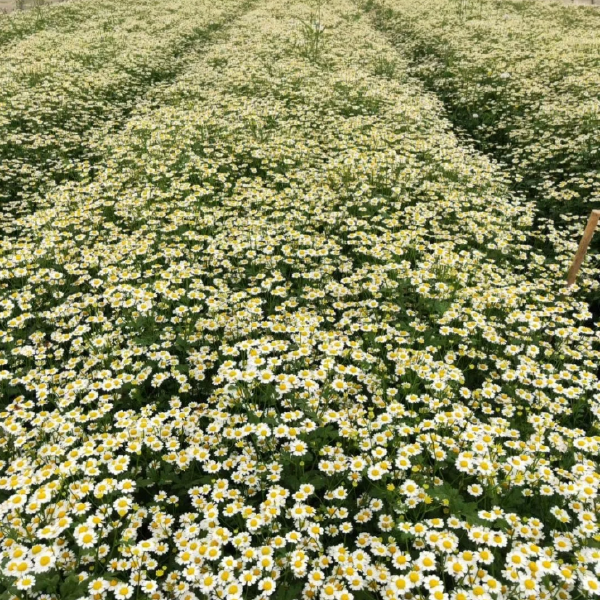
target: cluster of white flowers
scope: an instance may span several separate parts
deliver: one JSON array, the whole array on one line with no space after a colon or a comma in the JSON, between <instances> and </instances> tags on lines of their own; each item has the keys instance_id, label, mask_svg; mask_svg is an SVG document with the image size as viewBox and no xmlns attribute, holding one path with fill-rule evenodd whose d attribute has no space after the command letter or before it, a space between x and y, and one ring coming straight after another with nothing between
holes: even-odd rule
<instances>
[{"instance_id":1,"label":"cluster of white flowers","mask_svg":"<svg viewBox=\"0 0 600 600\"><path fill-rule=\"evenodd\" d=\"M44 204L44 192L57 184L92 176L94 163L99 160L97 148L110 132L123 125L133 108L143 102L149 102L158 83L172 81L195 56L195 51L208 41L216 28L224 25L240 11L243 3L226 0L217 6L205 0L171 0L161 4L148 0L139 0L132 4L111 1L96 3L84 0L81 4L46 8L42 14L11 15L0 21L0 42L2 49L0 100L0 222L5 232L13 231L15 217ZM12 36L2 44L2 24Z\"/></svg>"},{"instance_id":2,"label":"cluster of white flowers","mask_svg":"<svg viewBox=\"0 0 600 600\"><path fill-rule=\"evenodd\" d=\"M366 598L448 600L576 599L600 595L599 495L600 337L585 303L564 292L565 255L548 260L537 245L534 207L512 196L502 170L454 135L440 102L407 76L405 61L350 0L334 0L323 10L324 44L315 62L298 51L293 17L310 18L310 8L283 0L263 0L242 8L223 33L188 60L173 80L153 87L114 132L94 136L94 166L84 157L73 161L73 182L45 185L30 192L31 208L10 216L11 229L0 241L0 582L11 599L348 600Z\"/></svg>"},{"instance_id":3,"label":"cluster of white flowers","mask_svg":"<svg viewBox=\"0 0 600 600\"><path fill-rule=\"evenodd\" d=\"M600 55L598 48L599 13L595 8L569 7L554 2L498 0L466 0L459 3L446 0L415 2L411 0L376 0L373 5L377 23L404 54L412 59L410 71L419 77L444 100L454 121L477 140L479 147L501 160L515 188L523 192L541 208L541 218L551 216L561 229L571 229L580 236L583 216L587 216L600 197L600 145L597 131L600 126Z\"/></svg>"}]
</instances>

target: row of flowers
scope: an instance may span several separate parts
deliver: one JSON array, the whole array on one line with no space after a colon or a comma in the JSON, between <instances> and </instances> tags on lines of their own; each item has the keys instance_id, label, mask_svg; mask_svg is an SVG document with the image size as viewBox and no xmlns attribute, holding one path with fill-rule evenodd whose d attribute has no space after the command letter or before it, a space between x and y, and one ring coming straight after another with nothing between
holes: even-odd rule
<instances>
[{"instance_id":1,"label":"row of flowers","mask_svg":"<svg viewBox=\"0 0 600 600\"><path fill-rule=\"evenodd\" d=\"M515 188L537 203L543 215L552 217L560 227L580 236L583 218L600 203L600 142L597 131L600 126L600 51L597 38L600 25L600 12L593 8L576 8L539 0L475 0L414 2L410 0L366 1L377 25L411 62L410 72L420 78L443 100L454 123L477 142L478 146L502 162ZM600 243L596 242L593 249L600 250Z\"/></svg>"},{"instance_id":2,"label":"row of flowers","mask_svg":"<svg viewBox=\"0 0 600 600\"><path fill-rule=\"evenodd\" d=\"M225 25L244 7L244 3L227 0L217 5L203 0L173 1L159 4L148 0L129 5L125 3L101 2L92 7L84 0L83 7L49 7L42 9L42 18L36 13L28 13L26 22L47 17L51 22L34 34L20 36L2 46L0 101L0 214L3 230L11 232L15 215L25 214L44 204L46 192L57 184L92 178L98 159L96 148L100 140L123 125L131 111L141 103L152 102L153 91L176 77L217 30ZM85 6L89 8L87 19L74 20L72 12L83 18ZM11 22L18 17L11 15L2 19ZM54 17L65 12L65 19ZM79 168L87 162L86 169Z\"/></svg>"}]
</instances>

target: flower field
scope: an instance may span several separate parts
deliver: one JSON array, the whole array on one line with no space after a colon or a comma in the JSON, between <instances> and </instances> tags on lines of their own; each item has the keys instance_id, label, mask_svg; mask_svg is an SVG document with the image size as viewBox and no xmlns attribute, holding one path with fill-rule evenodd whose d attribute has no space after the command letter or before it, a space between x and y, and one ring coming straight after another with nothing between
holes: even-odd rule
<instances>
[{"instance_id":1,"label":"flower field","mask_svg":"<svg viewBox=\"0 0 600 600\"><path fill-rule=\"evenodd\" d=\"M411 61L410 71L421 79L444 100L451 120L478 142L478 147L502 161L512 176L513 187L535 201L543 213L565 226L598 205L600 194L600 136L600 47L598 43L600 12L593 8L572 8L549 2L502 0L434 0L423 2L408 0L366 0L377 25Z\"/></svg>"},{"instance_id":2,"label":"flower field","mask_svg":"<svg viewBox=\"0 0 600 600\"><path fill-rule=\"evenodd\" d=\"M216 8L204 0L164 3L141 1L130 5L109 2L93 5L85 0L82 6L75 3L48 11L47 23L33 35L27 35L31 24L17 21L9 31L14 37L1 45L3 57L0 128L0 202L2 206L2 223L11 229L14 216L38 207L49 185L67 181L78 181L90 176L90 165L102 160L96 154L97 142L123 124L134 107L150 99L158 84L171 81L218 30L240 9L241 3L224 1ZM81 20L85 5L90 5L91 17ZM80 18L72 18L71 10Z\"/></svg>"},{"instance_id":3,"label":"flower field","mask_svg":"<svg viewBox=\"0 0 600 600\"><path fill-rule=\"evenodd\" d=\"M0 96L2 229L0 266L0 599L85 600L389 599L450 600L588 599L600 596L600 464L600 331L584 298L599 287L594 259L585 262L576 285L568 291L563 280L577 242L514 185L515 174L456 131L443 102L414 75L413 57L382 30L370 7L347 0L333 0L318 8L293 0L183 0L83 1L0 18L1 78ZM579 232L586 220L572 213Z\"/></svg>"}]
</instances>

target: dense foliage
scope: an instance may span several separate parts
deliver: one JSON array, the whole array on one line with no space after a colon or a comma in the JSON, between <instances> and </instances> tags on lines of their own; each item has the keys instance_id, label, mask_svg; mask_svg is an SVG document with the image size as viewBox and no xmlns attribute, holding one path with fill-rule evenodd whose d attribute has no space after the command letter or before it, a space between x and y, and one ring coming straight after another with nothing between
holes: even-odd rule
<instances>
[{"instance_id":1,"label":"dense foliage","mask_svg":"<svg viewBox=\"0 0 600 600\"><path fill-rule=\"evenodd\" d=\"M68 179L31 176L21 188L20 172L9 167L5 180L14 185L0 247L0 597L24 599L324 599L425 598L435 600L550 598L590 598L600 594L599 468L600 334L577 290L596 287L594 263L586 263L575 290L565 290L564 275L575 245L549 222L541 229L535 204L512 193L510 175L454 133L441 102L407 74L407 62L356 3L334 0L317 13L298 2L225 0L210 12L197 10L203 0L173 0L172 27L149 23L114 44L115 58L80 62L100 98L98 116L82 124L90 134L73 140L74 156L59 146L65 122L39 116L55 110L54 95L72 54L44 63L44 28L23 40L46 66L48 89L37 78L29 82L36 103L23 103L23 114L40 119L46 165L69 156ZM125 86L126 101L101 95L115 73L136 79L139 65L159 65L191 29L203 30L222 23L221 31L175 61L173 74ZM79 79L64 104L88 116ZM102 0L99 4L142 20L138 0L120 8ZM41 163L25 144L22 162L33 174ZM73 30L74 46L94 39L95 12L84 40ZM135 68L122 70L136 51Z\"/></svg>"},{"instance_id":2,"label":"dense foliage","mask_svg":"<svg viewBox=\"0 0 600 600\"><path fill-rule=\"evenodd\" d=\"M149 101L158 84L170 82L193 60L204 44L238 12L243 3L226 1L216 6L203 0L160 3L141 0L132 4L107 2L94 5L87 20L73 22L72 8L75 4L45 9L41 14L27 15L30 21L48 21L45 27L34 35L25 35L28 28L17 19L15 26L20 33L16 39L2 48L0 100L0 203L5 229L12 229L14 216L37 207L47 188L61 182L89 178L98 159L95 147L114 129L121 127L135 106ZM74 14L81 17L82 7Z\"/></svg>"},{"instance_id":3,"label":"dense foliage","mask_svg":"<svg viewBox=\"0 0 600 600\"><path fill-rule=\"evenodd\" d=\"M478 142L478 147L502 161L512 179L513 186L535 202L544 214L553 217L562 227L600 205L600 47L598 40L600 29L600 11L594 8L571 8L556 3L531 0L434 0L423 2L408 0L366 0L365 7L370 10L376 24L410 61L410 72L418 77L443 100L453 122Z\"/></svg>"}]
</instances>

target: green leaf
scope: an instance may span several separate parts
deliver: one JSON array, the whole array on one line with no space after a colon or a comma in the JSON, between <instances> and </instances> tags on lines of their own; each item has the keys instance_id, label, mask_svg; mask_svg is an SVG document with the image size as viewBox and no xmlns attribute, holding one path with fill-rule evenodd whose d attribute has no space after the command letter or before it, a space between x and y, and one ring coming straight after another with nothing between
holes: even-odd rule
<instances>
[{"instance_id":1,"label":"green leaf","mask_svg":"<svg viewBox=\"0 0 600 600\"><path fill-rule=\"evenodd\" d=\"M141 479L136 481L138 487L142 488L147 487L151 485L156 483L155 480L146 478L147 479Z\"/></svg>"},{"instance_id":2,"label":"green leaf","mask_svg":"<svg viewBox=\"0 0 600 600\"><path fill-rule=\"evenodd\" d=\"M34 587L35 590L46 594L51 594L56 593L59 583L60 577L57 573L52 575L43 575L36 579L36 583Z\"/></svg>"},{"instance_id":3,"label":"green leaf","mask_svg":"<svg viewBox=\"0 0 600 600\"><path fill-rule=\"evenodd\" d=\"M430 496L441 501L445 500L449 501L447 505L453 515L459 515L465 518L469 523L477 525L484 525L487 523L478 517L478 505L473 502L466 502L459 491L446 482L440 486L435 487L428 492Z\"/></svg>"},{"instance_id":4,"label":"green leaf","mask_svg":"<svg viewBox=\"0 0 600 600\"><path fill-rule=\"evenodd\" d=\"M310 471L303 474L300 479L300 483L305 483L310 484L314 486L316 490L323 489L326 485L326 479L322 474L317 471Z\"/></svg>"},{"instance_id":5,"label":"green leaf","mask_svg":"<svg viewBox=\"0 0 600 600\"><path fill-rule=\"evenodd\" d=\"M283 478L283 482L286 486L287 487L293 490L298 490L300 485L300 481L299 480L296 476L289 474Z\"/></svg>"},{"instance_id":6,"label":"green leaf","mask_svg":"<svg viewBox=\"0 0 600 600\"><path fill-rule=\"evenodd\" d=\"M274 600L296 600L302 596L302 591L303 585L300 583L293 583L295 584L279 586L275 595L274 596Z\"/></svg>"},{"instance_id":7,"label":"green leaf","mask_svg":"<svg viewBox=\"0 0 600 600\"><path fill-rule=\"evenodd\" d=\"M61 600L75 600L83 595L84 595L85 581L80 582L77 574L72 574L67 577L60 587L60 596Z\"/></svg>"}]
</instances>

